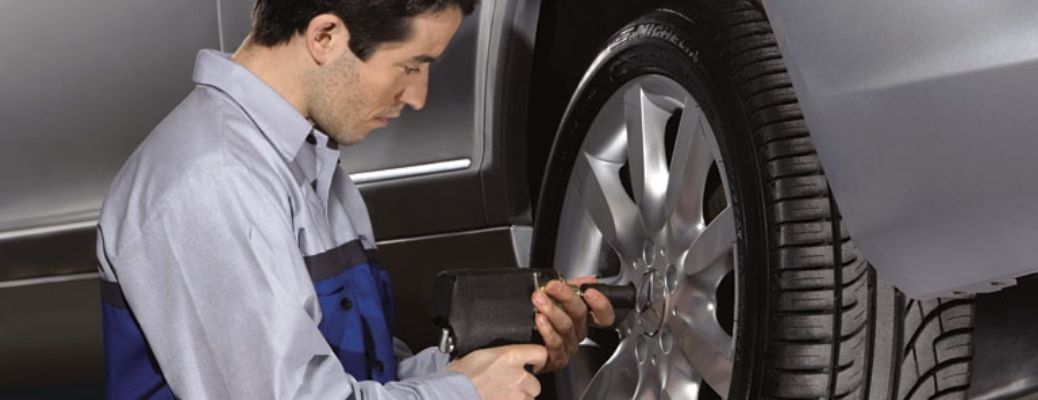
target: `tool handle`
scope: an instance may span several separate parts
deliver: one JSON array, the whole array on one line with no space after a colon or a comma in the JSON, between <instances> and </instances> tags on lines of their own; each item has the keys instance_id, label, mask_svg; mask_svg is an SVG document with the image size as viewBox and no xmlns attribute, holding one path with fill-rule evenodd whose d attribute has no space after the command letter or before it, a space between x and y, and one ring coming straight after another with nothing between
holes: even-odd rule
<instances>
[{"instance_id":1,"label":"tool handle","mask_svg":"<svg viewBox=\"0 0 1038 400\"><path fill-rule=\"evenodd\" d=\"M625 285L613 285L596 283L582 284L579 289L582 297L584 291L590 288L601 292L610 302L615 310L633 310L636 305L636 289L633 283Z\"/></svg>"}]
</instances>

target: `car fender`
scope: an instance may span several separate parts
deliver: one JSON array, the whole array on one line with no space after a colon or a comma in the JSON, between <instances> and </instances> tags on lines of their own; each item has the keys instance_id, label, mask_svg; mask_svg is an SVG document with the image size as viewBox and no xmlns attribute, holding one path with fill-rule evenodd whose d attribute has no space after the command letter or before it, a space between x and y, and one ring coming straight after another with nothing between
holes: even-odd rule
<instances>
[{"instance_id":1,"label":"car fender","mask_svg":"<svg viewBox=\"0 0 1038 400\"><path fill-rule=\"evenodd\" d=\"M1032 132L1038 121L1033 105L1038 103L1038 3L1025 1L973 2L964 0L912 2L885 0L862 2L846 0L785 1L763 0L806 120L846 225L857 244L883 278L911 296L925 297L956 292L984 292L1010 285L1014 277L1038 271L1038 211L1038 185L1029 184L1038 163L1034 150L1038 145L1038 136Z\"/></svg>"}]
</instances>

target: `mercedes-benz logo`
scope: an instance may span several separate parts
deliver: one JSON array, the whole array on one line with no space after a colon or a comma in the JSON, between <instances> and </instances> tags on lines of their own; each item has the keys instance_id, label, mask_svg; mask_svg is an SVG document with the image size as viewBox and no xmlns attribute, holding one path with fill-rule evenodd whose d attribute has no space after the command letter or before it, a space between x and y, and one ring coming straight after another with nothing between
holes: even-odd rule
<instances>
[{"instance_id":1,"label":"mercedes-benz logo","mask_svg":"<svg viewBox=\"0 0 1038 400\"><path fill-rule=\"evenodd\" d=\"M637 306L641 323L646 335L653 336L658 332L662 324L663 314L663 293L664 289L662 280L659 273L654 269L650 269L643 277L641 285L639 289Z\"/></svg>"}]
</instances>

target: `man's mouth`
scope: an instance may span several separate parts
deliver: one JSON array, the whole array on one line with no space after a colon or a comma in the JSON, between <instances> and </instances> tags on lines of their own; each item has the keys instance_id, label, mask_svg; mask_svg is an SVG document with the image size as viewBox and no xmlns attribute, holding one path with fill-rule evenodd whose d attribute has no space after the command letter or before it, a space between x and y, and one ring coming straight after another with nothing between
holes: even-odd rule
<instances>
[{"instance_id":1,"label":"man's mouth","mask_svg":"<svg viewBox=\"0 0 1038 400\"><path fill-rule=\"evenodd\" d=\"M389 116L378 116L375 118L380 124L384 126L388 125L389 121L395 119L400 116L398 115L393 115Z\"/></svg>"}]
</instances>

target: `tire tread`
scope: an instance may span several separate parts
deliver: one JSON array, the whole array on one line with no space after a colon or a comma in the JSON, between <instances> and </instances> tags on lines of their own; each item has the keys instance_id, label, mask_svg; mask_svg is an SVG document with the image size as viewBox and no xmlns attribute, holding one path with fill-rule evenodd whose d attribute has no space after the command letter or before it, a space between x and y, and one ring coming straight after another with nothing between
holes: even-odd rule
<instances>
[{"instance_id":1,"label":"tire tread","mask_svg":"<svg viewBox=\"0 0 1038 400\"><path fill-rule=\"evenodd\" d=\"M773 269L770 296L774 309L770 318L762 398L797 398L868 399L872 371L870 350L874 329L870 314L874 312L875 282L868 272L871 268L850 240L847 231L832 203L831 193L778 48L762 11L753 3L741 1L726 4L716 22L716 37L724 46L720 51L730 67L730 77L755 135L767 202ZM896 392L900 398L962 398L968 385L968 363L971 356L972 302L968 299L915 302L905 304L904 333L904 357L897 361L902 371Z\"/></svg>"}]
</instances>

